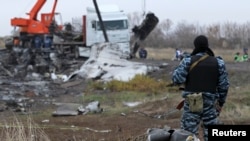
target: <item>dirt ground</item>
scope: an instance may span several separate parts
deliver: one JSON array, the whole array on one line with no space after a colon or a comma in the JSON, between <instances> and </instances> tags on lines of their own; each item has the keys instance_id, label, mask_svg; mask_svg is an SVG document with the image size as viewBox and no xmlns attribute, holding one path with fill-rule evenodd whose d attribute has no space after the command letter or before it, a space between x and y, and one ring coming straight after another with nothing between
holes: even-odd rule
<instances>
[{"instance_id":1,"label":"dirt ground","mask_svg":"<svg viewBox=\"0 0 250 141\"><path fill-rule=\"evenodd\" d=\"M169 126L173 128L179 128L179 124L181 113L181 111L176 111L174 108L181 98L177 99L173 102L166 97L161 99L152 99L152 101L130 108L130 109L118 114L111 114L107 111L116 107L110 103L100 103L104 108L104 112L102 113L71 116L56 116L58 117L51 116L52 111L55 110L55 105L52 105L53 102L61 102L70 103L79 102L80 96L85 89L86 82L82 81L75 85L69 87L65 87L55 82L51 82L47 84L37 86L21 86L24 82L18 79L15 79L17 85L9 85L7 82L8 77L1 72L1 82L1 87L0 89L2 94L8 90L13 89L11 92L16 93L20 90L21 95L34 99L37 102L31 106L32 112L31 116L35 123L39 125L49 137L53 141L134 141L145 140L147 128L162 128L165 126ZM233 81L231 85L235 86L241 83L249 83L250 79L248 79L250 75L249 72L250 66L248 61L243 63L227 63L227 68ZM161 78L166 75L170 77L171 72L179 62L170 60L135 60L132 61L142 61L149 64L159 65L163 63L168 63L167 67L163 68L157 71L148 74L156 78ZM17 115L22 119L26 119L27 115L24 115L19 112L13 112L10 110L5 110L1 112L0 120L2 124ZM111 96L114 94L105 92L104 91L103 96ZM241 78L245 81L237 81L233 78Z\"/></svg>"}]
</instances>

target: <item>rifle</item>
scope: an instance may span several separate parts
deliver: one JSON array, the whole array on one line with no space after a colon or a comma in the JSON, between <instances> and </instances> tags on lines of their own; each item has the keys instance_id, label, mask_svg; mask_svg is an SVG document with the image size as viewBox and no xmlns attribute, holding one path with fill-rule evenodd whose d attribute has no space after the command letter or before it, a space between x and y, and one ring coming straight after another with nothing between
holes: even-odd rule
<instances>
[{"instance_id":1,"label":"rifle","mask_svg":"<svg viewBox=\"0 0 250 141\"><path fill-rule=\"evenodd\" d=\"M181 110L184 105L184 98L183 101L182 99L176 107L176 109Z\"/></svg>"}]
</instances>

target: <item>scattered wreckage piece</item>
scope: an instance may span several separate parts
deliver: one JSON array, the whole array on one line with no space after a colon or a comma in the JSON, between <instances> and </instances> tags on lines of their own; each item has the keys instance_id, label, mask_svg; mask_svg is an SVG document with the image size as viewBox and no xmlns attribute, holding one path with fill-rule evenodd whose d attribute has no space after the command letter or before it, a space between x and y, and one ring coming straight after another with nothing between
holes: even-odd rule
<instances>
[{"instance_id":1,"label":"scattered wreckage piece","mask_svg":"<svg viewBox=\"0 0 250 141\"><path fill-rule=\"evenodd\" d=\"M61 103L59 107L52 113L52 116L74 116L79 115L79 112L77 110L79 106L80 108L81 104L71 103Z\"/></svg>"},{"instance_id":2,"label":"scattered wreckage piece","mask_svg":"<svg viewBox=\"0 0 250 141\"><path fill-rule=\"evenodd\" d=\"M156 17L154 13L150 12L146 14L146 17L138 27L137 25L133 27L132 31L134 32L135 36L139 38L139 40L145 40L146 38L149 34L155 27L158 23L159 21L158 17Z\"/></svg>"},{"instance_id":3,"label":"scattered wreckage piece","mask_svg":"<svg viewBox=\"0 0 250 141\"><path fill-rule=\"evenodd\" d=\"M134 107L139 105L143 103L139 101L135 101L137 102L123 102L123 105L130 107Z\"/></svg>"},{"instance_id":4,"label":"scattered wreckage piece","mask_svg":"<svg viewBox=\"0 0 250 141\"><path fill-rule=\"evenodd\" d=\"M64 61L64 58L59 58L56 52L50 52L48 56L50 58L44 58L42 54L43 51L39 52L33 52L39 50L34 50L30 48L26 48L14 47L12 49L7 52L5 52L5 56L2 58L2 62L4 63L0 63L0 70L3 70L1 74L2 75L7 77L11 77L14 79L18 78L19 80L28 81L39 81L46 80L50 81L49 79L53 80L54 82L58 81L62 82L65 78L66 80L67 75L63 74L60 74L60 72L69 70L72 68L77 68L80 66L75 66L79 63L75 60L68 60ZM1 49L1 53L3 52Z\"/></svg>"},{"instance_id":5,"label":"scattered wreckage piece","mask_svg":"<svg viewBox=\"0 0 250 141\"><path fill-rule=\"evenodd\" d=\"M151 128L147 130L148 140L146 141L200 141L198 137L192 133L188 131L181 129L173 129L167 126L163 128Z\"/></svg>"},{"instance_id":6,"label":"scattered wreckage piece","mask_svg":"<svg viewBox=\"0 0 250 141\"><path fill-rule=\"evenodd\" d=\"M13 80L6 79L8 80L6 80L2 79L0 84L1 86L0 93L1 91L0 100L4 102L8 108L9 109L19 112L20 111L25 112L33 105L34 101L34 99L33 98L39 95L43 92L46 94L48 89L47 86L48 83L44 81L24 81L20 82ZM31 90L26 90L28 89L33 89Z\"/></svg>"},{"instance_id":7,"label":"scattered wreckage piece","mask_svg":"<svg viewBox=\"0 0 250 141\"><path fill-rule=\"evenodd\" d=\"M85 80L75 80L73 81L65 82L60 84L61 87L64 88L68 88L74 86L79 85Z\"/></svg>"},{"instance_id":8,"label":"scattered wreckage piece","mask_svg":"<svg viewBox=\"0 0 250 141\"><path fill-rule=\"evenodd\" d=\"M150 12L146 14L146 18L144 19L140 25L136 25L132 28L132 32L134 32L134 41L132 45L131 54L131 58L134 58L140 46L141 42L145 40L146 38L154 28L155 28L159 21L158 17L156 17L154 13Z\"/></svg>"},{"instance_id":9,"label":"scattered wreckage piece","mask_svg":"<svg viewBox=\"0 0 250 141\"><path fill-rule=\"evenodd\" d=\"M22 81L14 79L15 78L11 79L2 77L2 79L0 83L0 101L2 101L5 108L1 109L9 110L14 112L18 112L27 113L31 112L31 109L35 108L38 104L42 103L43 105L51 102L52 99L47 99L51 94L52 93L48 81Z\"/></svg>"},{"instance_id":10,"label":"scattered wreckage piece","mask_svg":"<svg viewBox=\"0 0 250 141\"><path fill-rule=\"evenodd\" d=\"M77 75L83 78L88 79L97 79L105 81L115 80L124 81L128 81L135 77L138 74L146 74L156 68L147 66L145 63L135 62L130 61L120 56L124 53L120 50L120 46L118 44L110 43L100 43L93 46L92 45L90 58L86 61L84 63L80 68L80 69L75 71L69 75L68 79L64 80L66 81L70 80L73 76Z\"/></svg>"},{"instance_id":11,"label":"scattered wreckage piece","mask_svg":"<svg viewBox=\"0 0 250 141\"><path fill-rule=\"evenodd\" d=\"M101 113L103 112L103 108L100 107L100 105L99 101L95 101L88 103L88 105L84 107L82 104L70 103L54 103L58 106L59 106L52 114L52 116L69 116L84 115L88 113Z\"/></svg>"},{"instance_id":12,"label":"scattered wreckage piece","mask_svg":"<svg viewBox=\"0 0 250 141\"><path fill-rule=\"evenodd\" d=\"M63 69L62 67L63 63L61 58L59 58L57 53L51 49L43 48L39 49L33 48L31 48L13 47L12 49L7 51L1 50L1 54L5 52L5 57L2 57L3 63L1 63L0 68L0 69L5 71L8 76L13 77L17 77L24 78L28 75L34 75L31 73L35 73L43 75L46 73L54 73Z\"/></svg>"},{"instance_id":13,"label":"scattered wreckage piece","mask_svg":"<svg viewBox=\"0 0 250 141\"><path fill-rule=\"evenodd\" d=\"M14 77L14 74L12 73L2 65L1 61L0 63L0 70L3 70L8 76L13 77Z\"/></svg>"},{"instance_id":14,"label":"scattered wreckage piece","mask_svg":"<svg viewBox=\"0 0 250 141\"><path fill-rule=\"evenodd\" d=\"M10 110L14 112L18 112L27 113L34 103L35 102L34 99L25 97L22 97L16 98L12 96L2 96L1 100L3 101L0 105L0 111L2 112L6 110Z\"/></svg>"}]
</instances>

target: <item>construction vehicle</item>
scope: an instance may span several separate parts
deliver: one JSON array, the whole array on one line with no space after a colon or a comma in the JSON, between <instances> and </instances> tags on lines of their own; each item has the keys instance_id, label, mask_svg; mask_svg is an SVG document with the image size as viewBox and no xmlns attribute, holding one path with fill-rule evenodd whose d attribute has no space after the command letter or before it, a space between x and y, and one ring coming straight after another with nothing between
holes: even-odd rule
<instances>
[{"instance_id":1,"label":"construction vehicle","mask_svg":"<svg viewBox=\"0 0 250 141\"><path fill-rule=\"evenodd\" d=\"M130 50L130 31L128 22L128 18L125 12L119 9L119 7L115 5L100 6L100 10L95 0L93 0L94 4L94 7L87 7L87 14L82 16L82 32L77 32L73 31L74 28L69 24L64 24L64 27L57 30L54 19L57 0L54 1L53 7L51 13L45 13L41 14L41 20L38 20L37 17L38 13L44 4L45 4L46 0L37 0L36 4L33 7L29 13L29 18L11 18L11 25L19 28L18 34L13 36L9 41L5 43L6 48L12 48L17 43L19 38L22 48L30 48L40 54L46 54L45 58L49 57L48 52L52 52L63 58L70 56L75 58L82 57L90 57L90 52L91 46L97 43L106 42L117 43L125 55L123 56L129 56ZM48 51L47 48L42 47L38 49L34 44L37 36L44 38L50 36L53 42L50 50Z\"/></svg>"},{"instance_id":2,"label":"construction vehicle","mask_svg":"<svg viewBox=\"0 0 250 141\"><path fill-rule=\"evenodd\" d=\"M83 15L82 20L82 31L81 35L71 34L76 37L81 37L79 38L71 38L63 36L63 34L54 38L53 46L59 51L59 53L67 55L72 55L77 58L78 57L89 57L91 48L95 43L108 42L115 43L119 44L120 48L124 54L124 56L129 56L130 52L130 39L131 33L129 27L128 18L125 12L119 9L118 5L105 5L97 6L96 0L94 3L94 7L87 7L86 11L86 15Z\"/></svg>"},{"instance_id":3,"label":"construction vehicle","mask_svg":"<svg viewBox=\"0 0 250 141\"><path fill-rule=\"evenodd\" d=\"M55 32L55 30L60 30L62 29L62 25L60 25L56 26L55 15L59 13L55 13L55 11L57 4L57 0L54 0L54 5L53 3L52 11L49 13L41 13L41 20L38 20L38 14L39 12L46 2L46 0L37 0L37 1L30 11L30 12L26 14L29 15L29 18L20 18L16 17L11 19L11 26L15 27L13 28L18 28L18 31L14 31L14 33L13 38L17 39L18 37L22 44L22 46L29 46L31 41L34 37L35 36L41 36L42 39L45 35L48 35L52 33L50 32ZM13 45L14 40L10 39L5 44L7 48L11 48Z\"/></svg>"},{"instance_id":4,"label":"construction vehicle","mask_svg":"<svg viewBox=\"0 0 250 141\"><path fill-rule=\"evenodd\" d=\"M134 35L136 39L131 48L131 29L129 26L128 16L124 11L120 10L118 6L114 5L106 5L98 6L95 0L93 0L94 7L87 7L87 14L82 16L82 31L79 33L75 33L71 24L64 25L64 28L57 29L54 23L55 10L57 2L57 0L55 0L53 7L51 12L46 14L41 14L41 21L37 20L37 14L46 1L47 0L37 0L37 2L29 13L30 17L29 19L19 18L15 18L11 19L11 25L16 26L20 28L20 38L24 47L29 46L24 44L28 39L28 44L35 35L52 35L53 42L52 47L55 52L60 56L68 56L76 58L81 57L89 57L91 48L91 46L97 43L104 42L116 43L119 44L120 49L123 53L122 57L129 58L133 58L140 44L154 28L158 22L158 18L151 13L147 14L146 18L140 26L135 26L133 29Z\"/></svg>"},{"instance_id":5,"label":"construction vehicle","mask_svg":"<svg viewBox=\"0 0 250 141\"><path fill-rule=\"evenodd\" d=\"M59 42L57 41L54 42L54 46L63 54L69 54L70 51L76 58L80 56L83 57L89 57L90 53L91 46L96 43L105 42L117 43L120 47L120 49L123 53L122 57L130 58L134 58L137 51L140 45L140 43L144 41L149 34L155 27L160 20L151 12L147 13L145 18L141 24L136 26L132 28L132 32L134 33L134 41L131 46L131 29L129 26L129 23L127 15L115 5L104 6L98 6L95 0L94 1L95 8L87 7L87 14L83 16L82 37L81 35L82 40L80 42L65 40L62 42L61 38L59 38ZM100 7L100 11L99 8Z\"/></svg>"}]
</instances>

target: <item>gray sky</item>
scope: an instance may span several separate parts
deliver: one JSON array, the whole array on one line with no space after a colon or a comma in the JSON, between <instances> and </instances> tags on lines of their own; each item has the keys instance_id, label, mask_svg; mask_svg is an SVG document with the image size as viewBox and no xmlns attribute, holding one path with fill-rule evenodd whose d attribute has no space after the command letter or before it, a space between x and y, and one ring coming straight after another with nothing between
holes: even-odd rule
<instances>
[{"instance_id":1,"label":"gray sky","mask_svg":"<svg viewBox=\"0 0 250 141\"><path fill-rule=\"evenodd\" d=\"M249 10L250 12L250 0L145 0L145 6L146 12L150 11L154 13L159 17L160 21L166 19L172 20L175 24L179 22L184 21L191 23L202 25L206 25L216 23L234 22L241 23L245 23L250 21ZM0 14L1 12L1 23L0 36L10 35L13 28L10 24L10 19L16 17L28 17L24 14L29 12L36 1L37 0L6 0L1 3ZM73 18L79 18L86 13L86 6L93 6L93 0L58 0L56 11L61 13L63 22L69 22ZM97 0L98 5L107 4L116 4L123 10L128 13L139 12L143 12L143 0ZM51 11L52 5L55 0L47 0L47 1L41 11L42 12L47 12Z\"/></svg>"}]
</instances>

